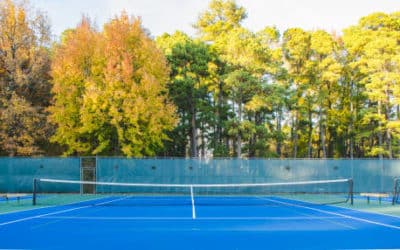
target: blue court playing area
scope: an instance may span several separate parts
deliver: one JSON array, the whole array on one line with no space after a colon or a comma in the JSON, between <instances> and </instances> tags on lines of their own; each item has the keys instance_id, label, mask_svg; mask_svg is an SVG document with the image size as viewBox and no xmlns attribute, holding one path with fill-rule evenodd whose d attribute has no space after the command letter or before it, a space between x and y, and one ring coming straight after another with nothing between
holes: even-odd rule
<instances>
[{"instance_id":1,"label":"blue court playing area","mask_svg":"<svg viewBox=\"0 0 400 250\"><path fill-rule=\"evenodd\" d=\"M162 197L108 196L65 205L41 207L18 212L0 213L0 249L7 249L212 249L377 249L400 248L400 217L353 210L351 206L341 207L330 205L318 205L307 202L270 196L234 197L226 196L198 197L192 202L186 197Z\"/></svg>"},{"instance_id":2,"label":"blue court playing area","mask_svg":"<svg viewBox=\"0 0 400 250\"><path fill-rule=\"evenodd\" d=\"M0 250L7 249L130 249L213 250L294 249L400 249L400 160L279 160L257 159L135 159L100 157L92 158L0 158Z\"/></svg>"}]
</instances>

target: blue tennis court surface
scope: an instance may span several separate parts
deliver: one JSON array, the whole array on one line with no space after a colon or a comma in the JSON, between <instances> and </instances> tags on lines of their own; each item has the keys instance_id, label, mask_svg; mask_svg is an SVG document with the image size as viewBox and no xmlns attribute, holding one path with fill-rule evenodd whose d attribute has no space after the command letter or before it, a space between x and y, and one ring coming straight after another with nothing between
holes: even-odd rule
<instances>
[{"instance_id":1,"label":"blue tennis court surface","mask_svg":"<svg viewBox=\"0 0 400 250\"><path fill-rule=\"evenodd\" d=\"M18 212L0 214L0 249L203 249L377 249L400 248L400 217L358 211L351 209L327 205L321 205L270 196L253 197L248 201L242 198L224 203L224 197L201 197L196 200L201 205L155 202L158 198L143 198L139 203L135 197L116 197L98 198L95 203L83 202L68 205L45 207ZM171 197L171 199L181 199L181 197ZM219 199L223 202L214 202Z\"/></svg>"}]
</instances>

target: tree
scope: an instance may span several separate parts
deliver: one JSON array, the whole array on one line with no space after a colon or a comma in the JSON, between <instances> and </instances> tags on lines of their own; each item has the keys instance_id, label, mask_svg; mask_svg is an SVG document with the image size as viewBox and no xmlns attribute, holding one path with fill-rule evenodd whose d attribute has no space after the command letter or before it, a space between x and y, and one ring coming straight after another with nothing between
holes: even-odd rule
<instances>
[{"instance_id":1,"label":"tree","mask_svg":"<svg viewBox=\"0 0 400 250\"><path fill-rule=\"evenodd\" d=\"M83 98L85 91L85 82L89 81L93 76L92 70L98 67L93 59L96 49L99 48L99 35L96 30L91 26L89 18L83 18L81 22L75 29L64 32L62 41L54 49L54 54L51 73L53 80L52 92L54 96L52 105L49 109L51 114L49 118L51 122L57 126L56 132L52 139L52 141L60 144L66 146L65 154L69 155L75 153L89 154L93 149L91 134L85 134L81 132L81 127L91 125L92 121L85 125L81 119L81 108L83 105Z\"/></svg>"},{"instance_id":2,"label":"tree","mask_svg":"<svg viewBox=\"0 0 400 250\"><path fill-rule=\"evenodd\" d=\"M364 61L358 60L361 58L364 45L367 41L363 35L361 30L351 27L348 29L344 30L343 42L342 46L344 51L346 52L342 62L344 69L343 75L342 108L347 114L347 122L342 123L341 126L346 126L347 128L349 150L348 154L351 158L356 157L363 157L366 155L364 143L365 143L367 136L373 128L369 122L367 126L363 125L364 116L366 112L367 98L365 91L365 85L361 80L366 77L361 69L364 65Z\"/></svg>"},{"instance_id":3,"label":"tree","mask_svg":"<svg viewBox=\"0 0 400 250\"><path fill-rule=\"evenodd\" d=\"M313 90L313 96L310 98L314 98L309 104L310 106L315 99L318 104L318 108L319 137L319 150L321 150L323 158L334 156L334 146L335 140L338 136L336 130L340 121L340 117L337 112L339 107L337 107L339 96L339 81L341 77L342 67L338 60L338 46L331 34L321 30L316 31L311 33L310 47L311 51L311 55L310 59L311 63L311 77L309 89ZM312 124L311 118L308 123ZM310 143L311 138L307 139ZM309 132L311 135L311 128ZM314 96L318 93L317 97Z\"/></svg>"},{"instance_id":4,"label":"tree","mask_svg":"<svg viewBox=\"0 0 400 250\"><path fill-rule=\"evenodd\" d=\"M367 109L368 111L363 119L365 124L373 124L373 132L368 135L377 138L376 142L372 141L367 152L370 155L375 155L393 157L393 137L399 137L400 125L398 116L393 113L393 108L398 105L399 93L397 84L400 79L400 63L399 59L400 47L400 39L399 13L394 13L390 15L383 13L374 13L361 19L358 25L350 28L345 31L345 41L351 52L358 54L357 65L363 76L360 80L364 86L369 102ZM363 39L354 38L356 34Z\"/></svg>"},{"instance_id":5,"label":"tree","mask_svg":"<svg viewBox=\"0 0 400 250\"><path fill-rule=\"evenodd\" d=\"M288 68L288 78L291 87L294 91L290 98L290 102L289 109L291 113L291 131L292 157L298 157L299 143L305 133L306 129L308 129L308 136L306 140L308 145L307 156L311 157L311 145L312 123L312 118L314 98L315 92L313 92L311 87L312 81L312 65L310 61L311 51L311 34L299 28L292 28L285 31L283 35L283 41L282 45L284 58ZM307 128L303 125L308 125Z\"/></svg>"},{"instance_id":6,"label":"tree","mask_svg":"<svg viewBox=\"0 0 400 250\"><path fill-rule=\"evenodd\" d=\"M254 63L258 69L256 75L259 75L260 86L253 97L246 105L246 109L250 120L254 122L256 130L249 143L249 156L256 157L273 157L282 156L283 141L286 136L282 129L282 125L285 119L284 114L287 110L289 91L287 81L287 74L286 70L283 66L283 58L279 31L274 27L265 27L264 29L256 33L255 36L257 43L257 48L256 53L253 57L259 59Z\"/></svg>"},{"instance_id":7,"label":"tree","mask_svg":"<svg viewBox=\"0 0 400 250\"><path fill-rule=\"evenodd\" d=\"M207 10L200 14L198 19L194 27L199 31L200 39L209 42L218 42L218 39L224 39L232 29L240 27L241 22L247 17L246 12L244 8L237 5L235 1L231 0L212 0L209 4Z\"/></svg>"},{"instance_id":8,"label":"tree","mask_svg":"<svg viewBox=\"0 0 400 250\"><path fill-rule=\"evenodd\" d=\"M274 27L268 27L256 33L249 31L240 25L247 16L245 9L232 1L215 0L211 2L208 9L200 15L195 25L199 33L201 39L211 44L211 48L215 51L223 65L217 91L218 95L214 95L217 99L217 110L222 110L228 103L230 107L230 116L220 117L216 120L226 120L223 126L217 128L216 131L227 131L226 148L234 145L231 155L242 156L242 146L246 151L243 155L256 156L256 148L262 148L258 145L267 145L268 135L265 124L266 118L264 110L256 108L252 110L246 108L247 103L254 97L260 97L265 76L273 80L278 73L280 65L280 49L275 49L279 38L279 33ZM227 114L224 112L218 112L218 115Z\"/></svg>"},{"instance_id":9,"label":"tree","mask_svg":"<svg viewBox=\"0 0 400 250\"><path fill-rule=\"evenodd\" d=\"M171 97L178 109L178 113L180 118L180 122L178 126L171 135L175 140L170 147L178 149L172 151L175 155L184 156L186 155L187 138L190 138L190 157L199 157L199 146L203 149L200 154L204 156L207 148L205 138L213 124L212 118L212 110L208 77L209 77L212 65L212 56L208 45L200 41L193 40L179 31L172 35L165 34L157 39L159 45L165 53L171 67L171 81L168 85L169 92ZM201 142L199 145L199 138Z\"/></svg>"},{"instance_id":10,"label":"tree","mask_svg":"<svg viewBox=\"0 0 400 250\"><path fill-rule=\"evenodd\" d=\"M123 13L104 25L104 31L100 33L94 30L85 18L75 31L68 33L65 41L56 48L53 69L55 103L51 109L52 113L52 121L57 124L57 132L53 139L68 147L67 154L108 154L132 156L138 157L155 155L158 150L163 147L163 141L167 139L166 132L173 129L176 123L175 108L168 100L165 85L168 75L168 68L164 57L143 29L139 19L129 17Z\"/></svg>"},{"instance_id":11,"label":"tree","mask_svg":"<svg viewBox=\"0 0 400 250\"><path fill-rule=\"evenodd\" d=\"M243 105L250 101L259 86L259 80L253 76L248 72L244 70L237 70L232 72L227 76L226 81L226 86L228 94L233 103L232 109L235 114L237 114L237 118L232 121L229 126L230 134L235 139L236 143L236 155L241 158L242 152L242 140L243 136L246 132L246 128L250 124L246 123L243 124ZM251 132L247 137L249 138L251 136Z\"/></svg>"},{"instance_id":12,"label":"tree","mask_svg":"<svg viewBox=\"0 0 400 250\"><path fill-rule=\"evenodd\" d=\"M1 152L10 155L32 155L41 154L46 147L51 128L46 124L47 114L46 109L51 99L49 79L50 59L48 49L50 41L50 31L48 22L45 16L39 12L35 15L28 11L28 4L16 4L10 0L5 0L0 3L0 125Z\"/></svg>"},{"instance_id":13,"label":"tree","mask_svg":"<svg viewBox=\"0 0 400 250\"><path fill-rule=\"evenodd\" d=\"M214 155L223 156L230 156L230 136L228 135L227 120L233 115L229 107L224 78L231 70L227 62L223 57L227 42L229 38L229 34L233 29L241 27L241 23L247 16L245 9L237 5L235 1L214 0L210 2L207 10L200 14L196 23L194 26L197 30L200 39L210 45L210 49L213 53L214 57L215 67L211 77L213 82L213 98L215 114L215 127L211 141L213 145L213 151Z\"/></svg>"}]
</instances>

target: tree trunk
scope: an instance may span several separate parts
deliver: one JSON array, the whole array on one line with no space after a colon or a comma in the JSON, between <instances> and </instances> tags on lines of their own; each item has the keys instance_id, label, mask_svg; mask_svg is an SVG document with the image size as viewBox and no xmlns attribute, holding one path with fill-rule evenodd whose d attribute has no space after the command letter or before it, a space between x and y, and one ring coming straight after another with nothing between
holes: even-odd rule
<instances>
[{"instance_id":1,"label":"tree trunk","mask_svg":"<svg viewBox=\"0 0 400 250\"><path fill-rule=\"evenodd\" d=\"M296 111L296 114L292 121L293 125L292 126L292 134L293 140L292 138L293 144L293 158L297 158L297 150L298 144L297 146L298 140L298 122L298 111Z\"/></svg>"},{"instance_id":2,"label":"tree trunk","mask_svg":"<svg viewBox=\"0 0 400 250\"><path fill-rule=\"evenodd\" d=\"M242 119L242 104L240 101L238 104L238 113L239 119L238 126L237 143L237 157L240 158L241 158L241 153L242 155L241 148L242 141L240 127Z\"/></svg>"},{"instance_id":3,"label":"tree trunk","mask_svg":"<svg viewBox=\"0 0 400 250\"><path fill-rule=\"evenodd\" d=\"M248 157L255 157L257 152L256 151L257 137L257 133L255 133L251 135L250 138L248 146L249 146L248 153ZM256 126L260 125L261 121L260 122L260 117L258 112L255 112L254 117L254 123ZM248 120L251 121L252 121L250 114Z\"/></svg>"},{"instance_id":4,"label":"tree trunk","mask_svg":"<svg viewBox=\"0 0 400 250\"><path fill-rule=\"evenodd\" d=\"M218 96L216 114L216 118L217 122L216 127L217 125L216 132L215 140L219 146L220 145L222 144L222 121L224 120L222 117L222 104L223 106L222 97L222 82L219 83Z\"/></svg>"},{"instance_id":5,"label":"tree trunk","mask_svg":"<svg viewBox=\"0 0 400 250\"><path fill-rule=\"evenodd\" d=\"M392 147L391 130L388 128L386 128L386 138L385 136L387 151L388 149L388 158L391 159L393 158ZM390 104L390 97L387 89L386 92L386 96L385 115L386 121L389 121L390 119L390 114L391 108L389 102Z\"/></svg>"},{"instance_id":6,"label":"tree trunk","mask_svg":"<svg viewBox=\"0 0 400 250\"><path fill-rule=\"evenodd\" d=\"M191 157L198 157L197 144L197 134L196 117L196 112L195 105L192 104L191 111L192 111L191 120Z\"/></svg>"},{"instance_id":7,"label":"tree trunk","mask_svg":"<svg viewBox=\"0 0 400 250\"><path fill-rule=\"evenodd\" d=\"M397 105L397 120L400 120L400 105ZM400 139L398 139L398 145L400 145ZM400 154L400 150L399 148L398 154Z\"/></svg>"},{"instance_id":8,"label":"tree trunk","mask_svg":"<svg viewBox=\"0 0 400 250\"><path fill-rule=\"evenodd\" d=\"M322 149L322 158L326 158L327 154L326 153L326 145L325 134L325 128L322 120L323 115L322 114L322 110L320 107L319 114L319 118L320 136L320 149Z\"/></svg>"},{"instance_id":9,"label":"tree trunk","mask_svg":"<svg viewBox=\"0 0 400 250\"><path fill-rule=\"evenodd\" d=\"M381 121L379 120L378 122L378 145L381 150L383 143L383 138L381 128L382 130L381 125ZM381 112L381 101L378 101L378 116L380 120ZM379 154L379 159L382 159L383 157L383 155L380 149Z\"/></svg>"},{"instance_id":10,"label":"tree trunk","mask_svg":"<svg viewBox=\"0 0 400 250\"><path fill-rule=\"evenodd\" d=\"M308 139L307 137L308 142L308 146L307 157L310 158L312 157L312 128L313 130L312 121L312 111L310 106L309 105L308 112L309 125L308 128Z\"/></svg>"},{"instance_id":11,"label":"tree trunk","mask_svg":"<svg viewBox=\"0 0 400 250\"><path fill-rule=\"evenodd\" d=\"M354 119L355 114L354 112L352 96L351 91L353 90L350 90L350 122L348 130L349 132L349 141L350 139L349 148L349 155L351 159L353 159L354 149L353 129ZM352 83L351 85L351 89L353 87Z\"/></svg>"},{"instance_id":12,"label":"tree trunk","mask_svg":"<svg viewBox=\"0 0 400 250\"><path fill-rule=\"evenodd\" d=\"M201 144L200 146L201 150L200 154L201 158L205 158L206 156L206 141L204 133L204 126L202 122L201 127L200 136L201 140Z\"/></svg>"},{"instance_id":13,"label":"tree trunk","mask_svg":"<svg viewBox=\"0 0 400 250\"><path fill-rule=\"evenodd\" d=\"M282 157L281 146L282 148L281 135L282 131L281 133L282 123L281 125L282 117L282 112L281 108L279 108L277 118L277 125L276 123L277 129L277 133L276 144L277 144L276 148L276 152L279 157Z\"/></svg>"}]
</instances>

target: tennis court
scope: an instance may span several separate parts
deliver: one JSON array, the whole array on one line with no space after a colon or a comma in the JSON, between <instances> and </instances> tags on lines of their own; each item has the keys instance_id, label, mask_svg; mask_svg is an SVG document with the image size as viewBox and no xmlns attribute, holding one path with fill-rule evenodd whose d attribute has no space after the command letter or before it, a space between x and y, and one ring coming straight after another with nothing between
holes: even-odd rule
<instances>
[{"instance_id":1,"label":"tennis court","mask_svg":"<svg viewBox=\"0 0 400 250\"><path fill-rule=\"evenodd\" d=\"M399 248L400 217L358 211L333 205L319 204L274 196L209 195L189 196L165 196L104 195L83 196L85 200L57 206L36 207L25 211L0 214L0 243L2 249L370 249ZM38 194L37 199L46 201L49 197ZM31 201L30 196L17 202Z\"/></svg>"},{"instance_id":2,"label":"tennis court","mask_svg":"<svg viewBox=\"0 0 400 250\"><path fill-rule=\"evenodd\" d=\"M399 195L390 193L394 187L392 178L376 177L388 184L378 183L391 195L381 200L371 197L368 204L360 191L375 191L375 187L366 182L365 174L336 165L307 164L311 174L302 178L308 181L286 178L297 169L276 166L266 167L271 161L264 161L256 172L253 161L247 176L242 172L240 178L253 176L239 183L239 179L228 178L227 171L240 172L230 166L201 168L209 171L203 174L198 166L188 171L195 178L182 174L182 178L170 169L154 168L154 163L134 167L136 179L126 177L128 168L132 169L132 163L111 168L114 176L100 174L105 168L97 168L96 181L81 181L82 178L52 179L53 174L43 174L47 166L42 163L37 165L37 174L29 174L31 191L0 198L0 249L387 249L400 248L400 228L399 205L391 205L394 194L397 200ZM157 180L138 182L149 176L157 176L157 170L163 170L163 179L173 174L176 181ZM276 170L276 176L268 175L269 181L252 177L266 174L259 169ZM382 172L389 173L396 168L392 161ZM285 173L284 180L277 177L281 173ZM210 174L210 169L217 169L214 174ZM337 173L341 169L347 169L342 173ZM23 186L23 182L13 187ZM149 171L144 174L138 170ZM313 175L319 175L317 181ZM394 186L398 188L398 179Z\"/></svg>"}]
</instances>

